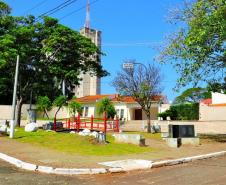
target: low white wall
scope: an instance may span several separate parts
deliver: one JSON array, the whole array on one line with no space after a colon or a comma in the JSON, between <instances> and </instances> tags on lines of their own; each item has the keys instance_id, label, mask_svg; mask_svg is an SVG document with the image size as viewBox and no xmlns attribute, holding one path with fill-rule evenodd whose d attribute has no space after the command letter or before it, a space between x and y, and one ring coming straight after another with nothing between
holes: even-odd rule
<instances>
[{"instance_id":1,"label":"low white wall","mask_svg":"<svg viewBox=\"0 0 226 185\"><path fill-rule=\"evenodd\" d=\"M196 134L226 134L226 121L166 121L152 120L151 123L154 124L159 124L161 127L162 132L168 132L168 124L188 125L194 125ZM146 121L127 121L121 128L122 130L129 131L144 131L143 128L143 124L144 126L146 125Z\"/></svg>"},{"instance_id":2,"label":"low white wall","mask_svg":"<svg viewBox=\"0 0 226 185\"><path fill-rule=\"evenodd\" d=\"M12 106L10 105L0 105L0 121L1 119L6 120L10 120L11 118L12 110ZM22 107L21 114L21 118L23 119L27 119L28 114L27 110L28 110L30 105L28 104L24 104ZM59 112L58 111L57 118L66 118L68 115L67 107L63 107ZM53 118L58 108L53 108L52 110L48 112L49 117L52 118ZM42 117L43 113L38 112L40 113L37 114L41 117ZM34 104L33 106L32 104L32 108L35 108Z\"/></svg>"},{"instance_id":3,"label":"low white wall","mask_svg":"<svg viewBox=\"0 0 226 185\"><path fill-rule=\"evenodd\" d=\"M166 131L167 133L168 129L168 124L185 125L194 125L195 129L195 133L198 134L226 134L226 121L158 121L154 122L157 123L161 125L161 128L163 132Z\"/></svg>"},{"instance_id":4,"label":"low white wall","mask_svg":"<svg viewBox=\"0 0 226 185\"><path fill-rule=\"evenodd\" d=\"M0 105L0 119L4 119L8 120L11 119L12 110L12 106L10 105ZM27 108L28 110L30 105L29 104L25 104L22 106L21 115L22 119L27 119ZM31 107L34 108L34 106Z\"/></svg>"}]
</instances>

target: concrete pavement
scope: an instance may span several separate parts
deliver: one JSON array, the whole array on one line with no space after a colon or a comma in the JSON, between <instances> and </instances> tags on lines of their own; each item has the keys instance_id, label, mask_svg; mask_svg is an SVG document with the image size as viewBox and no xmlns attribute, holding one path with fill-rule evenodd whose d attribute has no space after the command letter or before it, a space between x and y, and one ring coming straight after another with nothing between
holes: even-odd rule
<instances>
[{"instance_id":1,"label":"concrete pavement","mask_svg":"<svg viewBox=\"0 0 226 185\"><path fill-rule=\"evenodd\" d=\"M166 160L154 162L145 160L138 160L130 159L124 160L99 163L100 164L108 166L108 168L56 168L49 166L41 166L34 164L25 162L18 159L10 156L3 153L0 153L0 159L1 159L19 168L24 170L35 171L43 173L53 174L70 175L86 175L97 174L125 172L132 170L141 170L166 166L178 165L179 164L191 162L210 158L224 156L226 153L226 151L219 151L221 152L217 152L201 155L188 157L170 160Z\"/></svg>"},{"instance_id":2,"label":"concrete pavement","mask_svg":"<svg viewBox=\"0 0 226 185\"><path fill-rule=\"evenodd\" d=\"M159 168L147 170L134 171L121 174L105 174L93 176L62 176L43 174L19 170L7 163L0 160L0 185L11 185L15 184L19 185L42 184L48 184L53 185L57 184L62 185L62 184L69 185L110 185L126 184L133 185L147 185L151 184L162 185L173 185L177 184L184 185L192 185L196 184L203 185L226 185L226 156L221 157L209 159L208 160L198 161L192 163L188 163L175 166L170 166L163 168Z\"/></svg>"}]
</instances>

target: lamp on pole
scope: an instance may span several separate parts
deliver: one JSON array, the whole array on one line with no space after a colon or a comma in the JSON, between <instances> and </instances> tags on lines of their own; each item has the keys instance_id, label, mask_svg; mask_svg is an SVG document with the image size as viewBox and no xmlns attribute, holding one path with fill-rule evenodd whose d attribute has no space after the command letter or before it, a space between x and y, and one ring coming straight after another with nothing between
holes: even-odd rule
<instances>
[{"instance_id":1,"label":"lamp on pole","mask_svg":"<svg viewBox=\"0 0 226 185\"><path fill-rule=\"evenodd\" d=\"M136 64L141 65L145 68L146 72L148 71L146 65L142 64L144 63L134 62L126 62L124 63L123 64L123 68L126 69L133 69L134 68L134 64L135 66Z\"/></svg>"}]
</instances>

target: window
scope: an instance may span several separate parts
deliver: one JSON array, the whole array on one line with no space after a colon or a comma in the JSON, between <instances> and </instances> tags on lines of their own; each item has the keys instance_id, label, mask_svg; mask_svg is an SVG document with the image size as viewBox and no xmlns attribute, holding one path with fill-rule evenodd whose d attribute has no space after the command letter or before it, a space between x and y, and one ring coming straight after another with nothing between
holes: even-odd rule
<instances>
[{"instance_id":1,"label":"window","mask_svg":"<svg viewBox=\"0 0 226 185\"><path fill-rule=\"evenodd\" d=\"M84 107L82 107L81 110L81 116L84 117Z\"/></svg>"},{"instance_id":2,"label":"window","mask_svg":"<svg viewBox=\"0 0 226 185\"><path fill-rule=\"evenodd\" d=\"M120 115L120 119L123 119L124 117L124 109L121 109Z\"/></svg>"},{"instance_id":3,"label":"window","mask_svg":"<svg viewBox=\"0 0 226 185\"><path fill-rule=\"evenodd\" d=\"M118 109L116 109L116 114L119 118L119 114L120 110Z\"/></svg>"},{"instance_id":4,"label":"window","mask_svg":"<svg viewBox=\"0 0 226 185\"><path fill-rule=\"evenodd\" d=\"M85 113L84 117L88 117L88 108L90 107L85 107Z\"/></svg>"}]
</instances>

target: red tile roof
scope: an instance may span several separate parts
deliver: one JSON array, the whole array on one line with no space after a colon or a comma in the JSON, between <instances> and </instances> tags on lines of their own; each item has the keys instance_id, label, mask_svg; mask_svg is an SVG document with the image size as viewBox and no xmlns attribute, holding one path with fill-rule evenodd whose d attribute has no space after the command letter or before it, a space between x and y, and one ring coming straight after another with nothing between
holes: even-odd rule
<instances>
[{"instance_id":1,"label":"red tile roof","mask_svg":"<svg viewBox=\"0 0 226 185\"><path fill-rule=\"evenodd\" d=\"M106 94L104 95L94 95L86 96L79 98L76 99L77 102L84 103L94 103L104 98L108 98L112 100L114 102L119 102L132 103L136 103L136 101L130 96L120 96L117 94ZM163 96L157 95L152 97L153 101L159 101L162 97Z\"/></svg>"},{"instance_id":2,"label":"red tile roof","mask_svg":"<svg viewBox=\"0 0 226 185\"><path fill-rule=\"evenodd\" d=\"M202 103L207 105L212 104L212 99L210 98L208 99L204 99L200 101Z\"/></svg>"},{"instance_id":3,"label":"red tile roof","mask_svg":"<svg viewBox=\"0 0 226 185\"><path fill-rule=\"evenodd\" d=\"M97 101L102 99L105 98L109 98L111 99L115 97L115 95L113 94L106 94L104 95L92 95L86 96L79 98L76 99L77 102L84 103L92 103L97 102Z\"/></svg>"}]
</instances>

